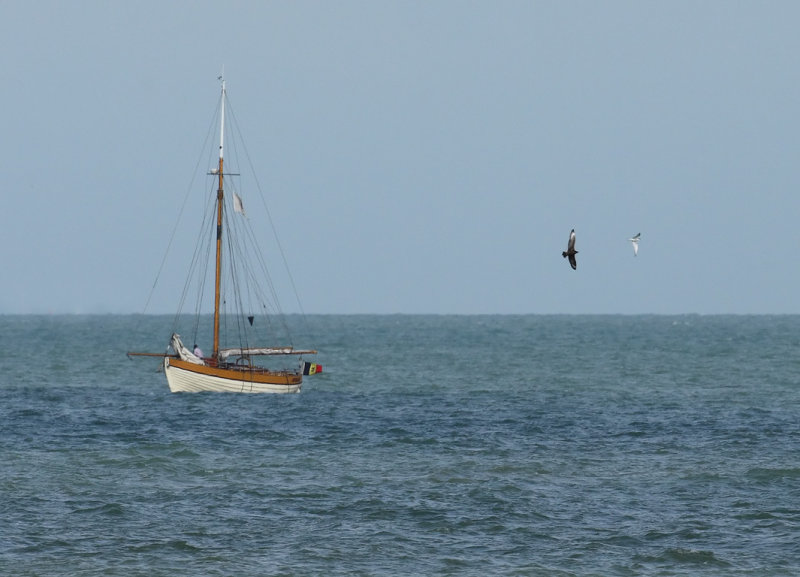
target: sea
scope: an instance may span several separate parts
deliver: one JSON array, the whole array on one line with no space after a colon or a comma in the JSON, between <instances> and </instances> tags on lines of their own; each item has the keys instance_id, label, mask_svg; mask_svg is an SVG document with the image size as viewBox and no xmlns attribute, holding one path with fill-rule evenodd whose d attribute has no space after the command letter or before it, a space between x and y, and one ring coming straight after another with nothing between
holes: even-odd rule
<instances>
[{"instance_id":1,"label":"sea","mask_svg":"<svg viewBox=\"0 0 800 577\"><path fill-rule=\"evenodd\" d=\"M137 315L0 316L0 574L18 576L354 576L453 575L476 576L800 576L800 316L583 315L289 315L298 346L316 348L323 373L307 377L299 395L170 394L158 359L125 356L128 351L164 352L173 317Z\"/></svg>"}]
</instances>

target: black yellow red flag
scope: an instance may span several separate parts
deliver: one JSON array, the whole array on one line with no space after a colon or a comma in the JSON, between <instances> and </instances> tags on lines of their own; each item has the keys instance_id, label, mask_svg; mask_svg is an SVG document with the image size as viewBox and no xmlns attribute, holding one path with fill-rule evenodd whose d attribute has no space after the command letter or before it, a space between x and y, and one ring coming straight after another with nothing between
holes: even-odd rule
<instances>
[{"instance_id":1,"label":"black yellow red flag","mask_svg":"<svg viewBox=\"0 0 800 577\"><path fill-rule=\"evenodd\" d=\"M322 365L320 364L308 362L304 362L303 369L303 375L311 375L323 372L322 371Z\"/></svg>"}]
</instances>

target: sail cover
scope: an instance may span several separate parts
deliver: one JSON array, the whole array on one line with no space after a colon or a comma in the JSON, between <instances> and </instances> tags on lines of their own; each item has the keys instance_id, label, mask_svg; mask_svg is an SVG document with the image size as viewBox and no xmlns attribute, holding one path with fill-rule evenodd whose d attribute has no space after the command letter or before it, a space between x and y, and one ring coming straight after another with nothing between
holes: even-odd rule
<instances>
[{"instance_id":1,"label":"sail cover","mask_svg":"<svg viewBox=\"0 0 800 577\"><path fill-rule=\"evenodd\" d=\"M181 360L195 364L204 365L204 361L196 356L184 346L178 334L174 332L171 339L171 345L180 358Z\"/></svg>"},{"instance_id":2,"label":"sail cover","mask_svg":"<svg viewBox=\"0 0 800 577\"><path fill-rule=\"evenodd\" d=\"M230 356L244 356L267 355L292 355L313 354L317 351L304 351L296 350L291 347L273 347L271 348L238 348L222 349L219 354L222 359L224 359Z\"/></svg>"}]
</instances>

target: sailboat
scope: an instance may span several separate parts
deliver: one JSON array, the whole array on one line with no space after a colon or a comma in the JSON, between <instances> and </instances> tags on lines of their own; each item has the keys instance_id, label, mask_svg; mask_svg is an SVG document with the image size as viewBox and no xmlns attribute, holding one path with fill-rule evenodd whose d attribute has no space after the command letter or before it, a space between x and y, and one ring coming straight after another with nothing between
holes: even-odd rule
<instances>
[{"instance_id":1,"label":"sailboat","mask_svg":"<svg viewBox=\"0 0 800 577\"><path fill-rule=\"evenodd\" d=\"M214 255L213 347L210 356L205 356L195 344L192 351L186 346L177 332L172 333L165 353L129 353L129 356L163 356L163 368L171 392L297 393L301 390L304 375L316 374L322 371L322 365L302 360L304 356L316 354L316 350L295 348L289 345L263 346L254 341L259 332L276 323L266 323L262 326L255 322L256 316L243 310L252 294L265 294L259 288L241 285L252 283L257 277L246 263L238 262L245 254L254 251L254 237L251 228L244 241L233 239L233 233L245 227L230 220L235 217L245 218L242 200L235 188L229 199L224 192L240 174L228 170L224 162L226 92L225 80L221 77L221 91L219 112L220 128L218 165L209 171L217 186L216 198L208 216L204 221L208 227L206 251L196 250L195 255L206 253ZM224 348L221 343L224 325L226 335L233 333L233 345ZM274 359L294 358L295 365L291 367L285 364L275 367ZM256 249L256 259L267 276L267 284L271 283L263 258ZM234 303L237 309L232 315L227 312L228 301ZM195 332L200 323L195 321ZM201 289L197 292L202 295L205 291ZM173 327L177 326L179 314ZM224 263L229 266L223 271Z\"/></svg>"}]
</instances>

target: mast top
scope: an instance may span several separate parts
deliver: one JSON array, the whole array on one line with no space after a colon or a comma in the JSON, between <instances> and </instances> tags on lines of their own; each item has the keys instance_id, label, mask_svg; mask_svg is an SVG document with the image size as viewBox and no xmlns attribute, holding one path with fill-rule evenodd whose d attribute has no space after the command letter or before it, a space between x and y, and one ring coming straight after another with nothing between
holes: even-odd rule
<instances>
[{"instance_id":1,"label":"mast top","mask_svg":"<svg viewBox=\"0 0 800 577\"><path fill-rule=\"evenodd\" d=\"M221 111L220 134L219 156L220 162L223 158L224 140L224 123L225 103L226 91L224 75L220 75L217 79L221 81Z\"/></svg>"}]
</instances>

